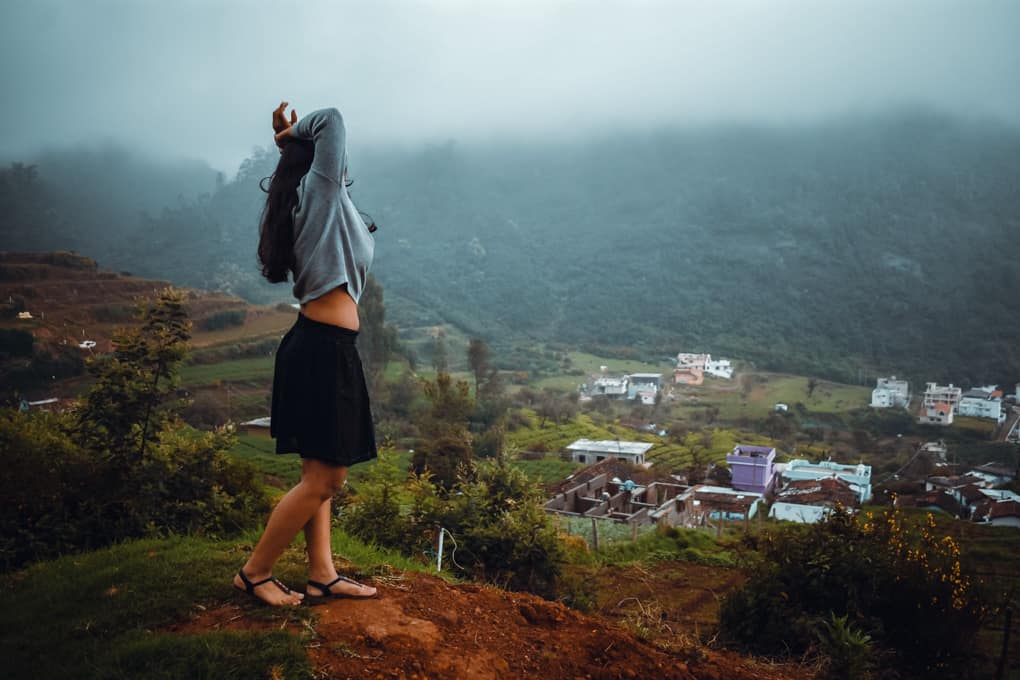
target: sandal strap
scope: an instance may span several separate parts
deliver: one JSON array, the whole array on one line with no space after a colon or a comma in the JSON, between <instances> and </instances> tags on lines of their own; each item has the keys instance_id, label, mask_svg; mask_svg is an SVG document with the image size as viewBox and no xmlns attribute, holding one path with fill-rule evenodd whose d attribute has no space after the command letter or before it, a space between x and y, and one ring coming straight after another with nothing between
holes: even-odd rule
<instances>
[{"instance_id":1,"label":"sandal strap","mask_svg":"<svg viewBox=\"0 0 1020 680\"><path fill-rule=\"evenodd\" d=\"M307 584L315 587L322 591L327 596L333 594L331 587L337 583L343 581L351 583L358 586L360 588L365 588L366 586L354 580L338 574L338 577L327 584L326 584L312 580L308 580Z\"/></svg>"},{"instance_id":2,"label":"sandal strap","mask_svg":"<svg viewBox=\"0 0 1020 680\"><path fill-rule=\"evenodd\" d=\"M290 594L291 590L274 576L271 576L253 583L244 573L242 568L238 573L246 588L246 592L250 594L254 594L254 589L261 585L271 582L279 588L286 594Z\"/></svg>"}]
</instances>

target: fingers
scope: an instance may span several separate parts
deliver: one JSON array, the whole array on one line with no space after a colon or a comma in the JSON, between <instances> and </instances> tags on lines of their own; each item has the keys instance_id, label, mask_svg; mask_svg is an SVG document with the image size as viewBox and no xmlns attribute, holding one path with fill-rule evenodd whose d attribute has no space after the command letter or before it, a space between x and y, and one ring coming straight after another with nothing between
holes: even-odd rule
<instances>
[{"instance_id":1,"label":"fingers","mask_svg":"<svg viewBox=\"0 0 1020 680\"><path fill-rule=\"evenodd\" d=\"M298 119L296 112L293 108L291 111L291 125L296 124L296 123Z\"/></svg>"}]
</instances>

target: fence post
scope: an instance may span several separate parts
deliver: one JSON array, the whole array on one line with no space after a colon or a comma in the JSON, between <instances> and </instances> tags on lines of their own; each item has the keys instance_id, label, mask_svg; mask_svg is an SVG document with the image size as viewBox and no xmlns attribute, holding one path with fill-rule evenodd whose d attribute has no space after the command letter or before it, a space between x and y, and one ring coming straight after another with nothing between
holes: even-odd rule
<instances>
[{"instance_id":1,"label":"fence post","mask_svg":"<svg viewBox=\"0 0 1020 680\"><path fill-rule=\"evenodd\" d=\"M631 538L632 542L637 540L638 526L636 522L631 522Z\"/></svg>"},{"instance_id":2,"label":"fence post","mask_svg":"<svg viewBox=\"0 0 1020 680\"><path fill-rule=\"evenodd\" d=\"M592 521L593 537L593 549L595 553L599 552L599 537L598 520L592 516L591 521Z\"/></svg>"}]
</instances>

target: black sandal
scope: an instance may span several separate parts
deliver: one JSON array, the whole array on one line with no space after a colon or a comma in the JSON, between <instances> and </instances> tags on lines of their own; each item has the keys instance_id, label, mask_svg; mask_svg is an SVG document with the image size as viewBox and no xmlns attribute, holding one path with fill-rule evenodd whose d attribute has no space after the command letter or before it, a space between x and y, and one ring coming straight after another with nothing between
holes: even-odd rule
<instances>
[{"instance_id":1,"label":"black sandal","mask_svg":"<svg viewBox=\"0 0 1020 680\"><path fill-rule=\"evenodd\" d=\"M313 586L322 591L323 595L315 595L308 593L306 585L306 597L318 599L324 599L328 598L339 599L373 599L378 597L378 590L370 595L357 595L345 593L335 593L331 590L331 586L341 581L351 583L362 588L367 587L362 584L352 579L343 576L339 576L329 583L325 584L311 580L307 581L307 585Z\"/></svg>"},{"instance_id":2,"label":"black sandal","mask_svg":"<svg viewBox=\"0 0 1020 680\"><path fill-rule=\"evenodd\" d=\"M245 586L244 590L233 583L234 588L251 596L263 602L266 602L255 593L255 588L259 586L270 582L277 586L282 591L286 594L291 594L291 589L281 582L274 576L269 577L253 583L245 574L242 567L238 573Z\"/></svg>"}]
</instances>

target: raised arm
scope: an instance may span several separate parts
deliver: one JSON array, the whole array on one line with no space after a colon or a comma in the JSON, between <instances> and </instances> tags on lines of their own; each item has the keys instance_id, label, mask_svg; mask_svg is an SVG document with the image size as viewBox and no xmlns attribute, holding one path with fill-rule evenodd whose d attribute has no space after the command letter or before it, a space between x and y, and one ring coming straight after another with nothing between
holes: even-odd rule
<instances>
[{"instance_id":1,"label":"raised arm","mask_svg":"<svg viewBox=\"0 0 1020 680\"><path fill-rule=\"evenodd\" d=\"M345 128L342 116L337 108L324 108L312 112L304 116L289 128L289 135L294 138L312 140L315 147L311 170L330 179L338 184L342 183L345 159Z\"/></svg>"}]
</instances>

